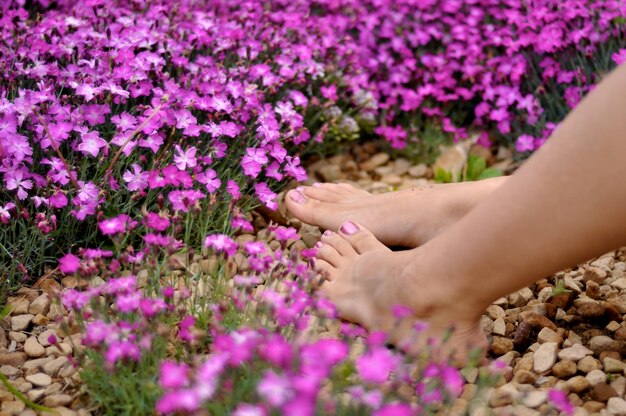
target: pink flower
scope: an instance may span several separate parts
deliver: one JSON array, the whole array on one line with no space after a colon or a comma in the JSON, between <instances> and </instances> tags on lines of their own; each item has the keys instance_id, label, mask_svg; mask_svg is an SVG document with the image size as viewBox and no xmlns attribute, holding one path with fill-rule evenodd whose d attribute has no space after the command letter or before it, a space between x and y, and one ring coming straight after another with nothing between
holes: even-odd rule
<instances>
[{"instance_id":1,"label":"pink flower","mask_svg":"<svg viewBox=\"0 0 626 416\"><path fill-rule=\"evenodd\" d=\"M614 62L618 65L620 65L625 62L626 62L626 48L618 51L611 55Z\"/></svg>"},{"instance_id":2,"label":"pink flower","mask_svg":"<svg viewBox=\"0 0 626 416\"><path fill-rule=\"evenodd\" d=\"M19 170L6 172L4 177L6 185L6 190L17 190L17 195L20 200L23 200L27 198L28 194L26 190L30 190L33 186L33 182L29 179L25 179L25 173L22 169L17 169Z\"/></svg>"},{"instance_id":3,"label":"pink flower","mask_svg":"<svg viewBox=\"0 0 626 416\"><path fill-rule=\"evenodd\" d=\"M257 405L253 405L245 403L241 403L243 404L238 405L236 409L233 411L232 416L267 416L267 413L263 407Z\"/></svg>"},{"instance_id":4,"label":"pink flower","mask_svg":"<svg viewBox=\"0 0 626 416\"><path fill-rule=\"evenodd\" d=\"M100 150L108 146L108 143L103 139L102 139L97 131L92 131L82 135L81 142L77 148L85 155L89 154L94 157L98 157Z\"/></svg>"},{"instance_id":5,"label":"pink flower","mask_svg":"<svg viewBox=\"0 0 626 416\"><path fill-rule=\"evenodd\" d=\"M384 405L379 409L373 413L373 416L412 416L416 413L409 404L401 403L393 403Z\"/></svg>"},{"instance_id":6,"label":"pink flower","mask_svg":"<svg viewBox=\"0 0 626 416\"><path fill-rule=\"evenodd\" d=\"M98 224L100 231L105 235L113 235L123 233L133 228L137 223L131 219L127 214L121 214L116 217L101 221Z\"/></svg>"},{"instance_id":7,"label":"pink flower","mask_svg":"<svg viewBox=\"0 0 626 416\"><path fill-rule=\"evenodd\" d=\"M138 361L141 356L141 351L139 347L130 341L112 341L109 345L104 355L106 361L110 366L114 366L117 362L122 360L129 359L134 361Z\"/></svg>"},{"instance_id":8,"label":"pink flower","mask_svg":"<svg viewBox=\"0 0 626 416\"><path fill-rule=\"evenodd\" d=\"M11 217L11 215L10 211L16 208L16 204L9 202L4 207L0 206L0 221L4 224L8 224Z\"/></svg>"},{"instance_id":9,"label":"pink flower","mask_svg":"<svg viewBox=\"0 0 626 416\"><path fill-rule=\"evenodd\" d=\"M116 299L115 303L119 311L123 313L128 313L133 312L139 309L142 296L140 292L131 292L124 294L119 294Z\"/></svg>"},{"instance_id":10,"label":"pink flower","mask_svg":"<svg viewBox=\"0 0 626 416\"><path fill-rule=\"evenodd\" d=\"M199 397L195 391L191 390L182 390L178 391L168 392L159 399L155 407L157 412L163 414L172 414L178 412L187 412L191 413L197 411L200 407L201 402Z\"/></svg>"},{"instance_id":11,"label":"pink flower","mask_svg":"<svg viewBox=\"0 0 626 416\"><path fill-rule=\"evenodd\" d=\"M239 247L237 243L232 240L231 238L224 234L213 234L209 235L205 238L204 245L206 247L212 248L218 252L223 252L230 256L234 255Z\"/></svg>"},{"instance_id":12,"label":"pink flower","mask_svg":"<svg viewBox=\"0 0 626 416\"><path fill-rule=\"evenodd\" d=\"M84 345L89 346L96 346L100 344L104 341L111 336L115 336L115 329L110 325L100 320L97 320L92 322L88 322L86 325L83 341Z\"/></svg>"},{"instance_id":13,"label":"pink flower","mask_svg":"<svg viewBox=\"0 0 626 416\"><path fill-rule=\"evenodd\" d=\"M291 387L290 381L284 376L276 374L273 370L266 370L262 379L257 386L257 391L259 395L271 405L275 407L280 406L292 397L294 393Z\"/></svg>"},{"instance_id":14,"label":"pink flower","mask_svg":"<svg viewBox=\"0 0 626 416\"><path fill-rule=\"evenodd\" d=\"M523 152L530 151L534 150L535 146L533 137L529 135L522 135L520 136L519 136L516 142L516 150L519 152Z\"/></svg>"},{"instance_id":15,"label":"pink flower","mask_svg":"<svg viewBox=\"0 0 626 416\"><path fill-rule=\"evenodd\" d=\"M70 274L74 273L78 271L80 267L80 259L76 256L70 253L66 254L66 255L59 259L59 269L62 273L66 274Z\"/></svg>"},{"instance_id":16,"label":"pink flower","mask_svg":"<svg viewBox=\"0 0 626 416\"><path fill-rule=\"evenodd\" d=\"M559 411L564 413L568 415L573 415L575 410L573 405L569 401L565 392L557 389L552 389L548 391L548 399L551 404Z\"/></svg>"},{"instance_id":17,"label":"pink flower","mask_svg":"<svg viewBox=\"0 0 626 416\"><path fill-rule=\"evenodd\" d=\"M148 185L148 179L149 175L147 172L143 172L141 168L137 163L132 165L133 172L126 170L123 176L124 181L127 183L127 188L131 191L144 190Z\"/></svg>"},{"instance_id":18,"label":"pink flower","mask_svg":"<svg viewBox=\"0 0 626 416\"><path fill-rule=\"evenodd\" d=\"M189 314L188 316L184 317L179 324L179 338L185 341L191 342L195 339L193 334L191 330L195 323L195 318Z\"/></svg>"},{"instance_id":19,"label":"pink flower","mask_svg":"<svg viewBox=\"0 0 626 416\"><path fill-rule=\"evenodd\" d=\"M364 354L356 360L356 366L359 374L364 381L379 384L384 382L388 379L391 372L397 367L400 362L400 358L384 347L376 347Z\"/></svg>"},{"instance_id":20,"label":"pink flower","mask_svg":"<svg viewBox=\"0 0 626 416\"><path fill-rule=\"evenodd\" d=\"M177 154L174 158L175 165L180 171L197 166L196 153L197 149L195 147L191 147L183 151L183 149L178 145L175 146Z\"/></svg>"},{"instance_id":21,"label":"pink flower","mask_svg":"<svg viewBox=\"0 0 626 416\"><path fill-rule=\"evenodd\" d=\"M149 228L155 231L161 232L166 230L170 226L170 221L168 218L152 212L147 214L144 220L144 225Z\"/></svg>"},{"instance_id":22,"label":"pink flower","mask_svg":"<svg viewBox=\"0 0 626 416\"><path fill-rule=\"evenodd\" d=\"M159 384L164 389L178 389L186 386L189 382L188 375L189 377L189 367L183 363L179 364L170 360L166 360L161 363L159 373Z\"/></svg>"}]
</instances>

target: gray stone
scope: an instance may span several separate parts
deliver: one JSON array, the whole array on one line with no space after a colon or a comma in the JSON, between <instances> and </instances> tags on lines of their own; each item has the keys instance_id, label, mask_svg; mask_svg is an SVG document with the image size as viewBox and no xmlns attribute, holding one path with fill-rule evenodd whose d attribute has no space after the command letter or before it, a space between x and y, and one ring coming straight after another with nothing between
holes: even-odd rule
<instances>
[{"instance_id":1,"label":"gray stone","mask_svg":"<svg viewBox=\"0 0 626 416\"><path fill-rule=\"evenodd\" d=\"M27 339L24 345L24 350L29 357L36 358L43 357L45 354L45 348L38 343L37 339L34 336Z\"/></svg>"},{"instance_id":2,"label":"gray stone","mask_svg":"<svg viewBox=\"0 0 626 416\"><path fill-rule=\"evenodd\" d=\"M497 318L493 323L493 327L492 332L493 334L503 336L506 334L506 324L504 319L502 318Z\"/></svg>"},{"instance_id":3,"label":"gray stone","mask_svg":"<svg viewBox=\"0 0 626 416\"><path fill-rule=\"evenodd\" d=\"M533 368L535 372L540 374L550 370L555 363L557 356L558 344L554 342L547 342L540 345L538 349L535 351L533 359Z\"/></svg>"},{"instance_id":4,"label":"gray stone","mask_svg":"<svg viewBox=\"0 0 626 416\"><path fill-rule=\"evenodd\" d=\"M537 337L538 342L542 344L548 342L553 342L558 344L556 345L561 345L563 341L562 336L557 333L553 330L547 327L542 328Z\"/></svg>"},{"instance_id":5,"label":"gray stone","mask_svg":"<svg viewBox=\"0 0 626 416\"><path fill-rule=\"evenodd\" d=\"M618 360L614 358L609 357L605 357L602 361L604 370L605 372L610 373L623 372L626 367L626 364L620 360Z\"/></svg>"},{"instance_id":6,"label":"gray stone","mask_svg":"<svg viewBox=\"0 0 626 416\"><path fill-rule=\"evenodd\" d=\"M6 376L10 377L15 376L19 374L21 374L21 372L18 368L8 365L4 365L0 366L0 373L4 374Z\"/></svg>"},{"instance_id":7,"label":"gray stone","mask_svg":"<svg viewBox=\"0 0 626 416\"><path fill-rule=\"evenodd\" d=\"M547 390L534 390L521 394L521 403L528 407L533 408L539 407L539 406L547 401Z\"/></svg>"},{"instance_id":8,"label":"gray stone","mask_svg":"<svg viewBox=\"0 0 626 416\"><path fill-rule=\"evenodd\" d=\"M604 351L619 351L621 347L621 342L613 340L613 339L607 336L602 335L598 335L593 337L589 342L589 347L596 355Z\"/></svg>"},{"instance_id":9,"label":"gray stone","mask_svg":"<svg viewBox=\"0 0 626 416\"><path fill-rule=\"evenodd\" d=\"M66 406L70 404L72 400L72 397L66 394L56 394L49 396L44 399L44 404L45 406L54 408L62 406Z\"/></svg>"},{"instance_id":10,"label":"gray stone","mask_svg":"<svg viewBox=\"0 0 626 416\"><path fill-rule=\"evenodd\" d=\"M602 371L597 369L591 371L587 373L586 377L592 387L593 386L601 383L605 383L607 379L607 375Z\"/></svg>"},{"instance_id":11,"label":"gray stone","mask_svg":"<svg viewBox=\"0 0 626 416\"><path fill-rule=\"evenodd\" d=\"M588 373L593 370L599 369L603 368L601 364L598 360L591 356L586 356L578 362L578 370L584 373Z\"/></svg>"},{"instance_id":12,"label":"gray stone","mask_svg":"<svg viewBox=\"0 0 626 416\"><path fill-rule=\"evenodd\" d=\"M29 314L22 314L24 315L19 315L11 317L11 329L17 332L26 330L34 316L35 315Z\"/></svg>"},{"instance_id":13,"label":"gray stone","mask_svg":"<svg viewBox=\"0 0 626 416\"><path fill-rule=\"evenodd\" d=\"M50 376L46 374L42 373L37 373L27 376L26 375L26 380L35 386L40 387L46 387L50 385L52 381Z\"/></svg>"},{"instance_id":14,"label":"gray stone","mask_svg":"<svg viewBox=\"0 0 626 416\"><path fill-rule=\"evenodd\" d=\"M428 167L424 164L418 164L420 165L411 166L413 167L409 168L408 173L409 175L415 178L420 178L426 176L428 173Z\"/></svg>"},{"instance_id":15,"label":"gray stone","mask_svg":"<svg viewBox=\"0 0 626 416\"><path fill-rule=\"evenodd\" d=\"M59 372L61 368L69 363L68 359L65 357L59 357L47 363L43 366L43 371L47 374L53 377Z\"/></svg>"},{"instance_id":16,"label":"gray stone","mask_svg":"<svg viewBox=\"0 0 626 416\"><path fill-rule=\"evenodd\" d=\"M41 295L31 302L28 313L35 315L39 314L45 315L49 312L51 301L49 297L46 293L41 294Z\"/></svg>"},{"instance_id":17,"label":"gray stone","mask_svg":"<svg viewBox=\"0 0 626 416\"><path fill-rule=\"evenodd\" d=\"M59 337L56 335L56 331L53 329L47 329L39 335L37 339L40 345L44 347L50 346L49 338L52 336L56 337L57 341Z\"/></svg>"},{"instance_id":18,"label":"gray stone","mask_svg":"<svg viewBox=\"0 0 626 416\"><path fill-rule=\"evenodd\" d=\"M607 404L607 408L608 412L612 415L621 416L626 416L626 402L624 399L617 397L613 397L608 400Z\"/></svg>"},{"instance_id":19,"label":"gray stone","mask_svg":"<svg viewBox=\"0 0 626 416\"><path fill-rule=\"evenodd\" d=\"M580 344L574 344L570 347L566 348L562 350L558 353L558 358L562 360L569 360L577 362L586 356L594 354L592 353L594 352Z\"/></svg>"}]
</instances>

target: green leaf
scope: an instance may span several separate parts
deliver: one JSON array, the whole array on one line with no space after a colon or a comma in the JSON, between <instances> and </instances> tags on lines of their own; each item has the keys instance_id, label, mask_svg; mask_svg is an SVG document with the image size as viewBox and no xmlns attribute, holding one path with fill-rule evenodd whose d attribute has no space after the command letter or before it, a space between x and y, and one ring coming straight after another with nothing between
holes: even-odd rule
<instances>
[{"instance_id":1,"label":"green leaf","mask_svg":"<svg viewBox=\"0 0 626 416\"><path fill-rule=\"evenodd\" d=\"M467 168L467 175L466 180L473 181L478 179L485 170L486 166L486 160L479 156L474 155L470 155L468 159Z\"/></svg>"},{"instance_id":2,"label":"green leaf","mask_svg":"<svg viewBox=\"0 0 626 416\"><path fill-rule=\"evenodd\" d=\"M452 173L441 168L438 168L435 173L434 177L435 181L439 182L440 183L449 183L453 182L453 177Z\"/></svg>"},{"instance_id":3,"label":"green leaf","mask_svg":"<svg viewBox=\"0 0 626 416\"><path fill-rule=\"evenodd\" d=\"M476 180L480 180L490 178L503 176L503 172L500 170L496 168L491 167L486 169L478 176Z\"/></svg>"}]
</instances>

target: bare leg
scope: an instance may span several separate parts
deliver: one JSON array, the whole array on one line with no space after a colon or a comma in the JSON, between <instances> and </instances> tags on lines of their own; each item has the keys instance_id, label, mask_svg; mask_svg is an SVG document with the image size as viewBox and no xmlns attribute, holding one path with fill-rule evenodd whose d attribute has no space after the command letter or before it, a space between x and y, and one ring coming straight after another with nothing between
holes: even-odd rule
<instances>
[{"instance_id":1,"label":"bare leg","mask_svg":"<svg viewBox=\"0 0 626 416\"><path fill-rule=\"evenodd\" d=\"M347 184L321 184L315 187L301 187L288 193L286 201L287 208L297 218L306 223L316 225L324 229L336 230L344 222L348 220L356 221L370 229L379 240L389 246L417 247L435 236L462 217L494 190L506 181L506 176L473 182L433 185L380 194L371 194Z\"/></svg>"},{"instance_id":2,"label":"bare leg","mask_svg":"<svg viewBox=\"0 0 626 416\"><path fill-rule=\"evenodd\" d=\"M455 224L421 247L405 252L388 252L379 247L369 250L357 248L355 241L371 238L363 226L345 225L338 235L354 248L354 254L325 257L332 249L320 250L321 262L317 267L330 279L322 287L344 315L369 327L390 327L393 320L390 311L393 305L400 304L412 308L415 319L427 319L431 324L431 335L440 335L445 327L455 323L456 331L452 339L461 350L469 343L476 343L481 336L478 324L481 313L494 300L563 268L576 264L626 243L626 65L622 65L606 78L566 119L545 146L506 182ZM337 243L328 239L327 244L339 252Z\"/></svg>"}]
</instances>

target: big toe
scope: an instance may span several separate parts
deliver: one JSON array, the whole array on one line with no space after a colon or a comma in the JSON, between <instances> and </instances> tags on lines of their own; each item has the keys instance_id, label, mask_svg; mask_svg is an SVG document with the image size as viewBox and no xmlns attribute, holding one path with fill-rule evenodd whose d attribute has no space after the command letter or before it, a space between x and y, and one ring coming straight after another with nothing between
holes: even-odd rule
<instances>
[{"instance_id":1,"label":"big toe","mask_svg":"<svg viewBox=\"0 0 626 416\"><path fill-rule=\"evenodd\" d=\"M339 228L338 232L347 242L348 241L357 253L362 254L369 251L380 250L384 250L389 251L389 249L374 236L372 232L362 225L354 221L345 221Z\"/></svg>"}]
</instances>

